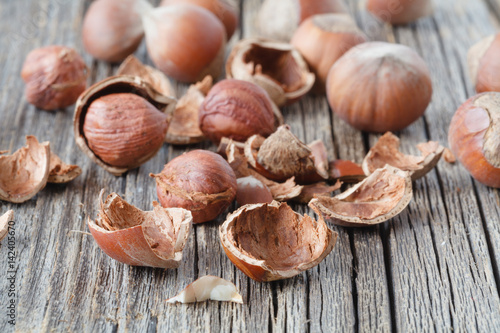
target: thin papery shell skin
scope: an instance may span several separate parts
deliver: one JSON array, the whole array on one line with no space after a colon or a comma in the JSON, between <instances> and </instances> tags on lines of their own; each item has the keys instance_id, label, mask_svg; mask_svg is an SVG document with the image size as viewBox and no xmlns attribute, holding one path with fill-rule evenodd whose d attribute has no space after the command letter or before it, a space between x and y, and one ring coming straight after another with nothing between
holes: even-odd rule
<instances>
[{"instance_id":1,"label":"thin papery shell skin","mask_svg":"<svg viewBox=\"0 0 500 333\"><path fill-rule=\"evenodd\" d=\"M347 13L346 7L341 0L265 0L258 13L256 23L259 35L265 37L287 42L291 39L299 24L309 17L317 14L328 13Z\"/></svg>"},{"instance_id":2,"label":"thin papery shell skin","mask_svg":"<svg viewBox=\"0 0 500 333\"><path fill-rule=\"evenodd\" d=\"M9 210L1 216L0 217L0 241L4 239L7 235L9 230L9 222L15 221L14 220L14 212L13 210Z\"/></svg>"},{"instance_id":3,"label":"thin papery shell skin","mask_svg":"<svg viewBox=\"0 0 500 333\"><path fill-rule=\"evenodd\" d=\"M107 171L116 176L120 176L129 170L134 169L154 156L161 147L160 144L156 150L152 150L146 155L127 166L114 166L105 162L90 148L83 129L87 112L90 105L97 99L104 96L117 93L132 93L142 97L167 116L167 127L176 104L176 100L170 97L165 96L155 90L146 82L138 77L124 75L122 76L116 76L105 79L95 84L86 90L79 98L76 104L75 112L73 120L75 141L81 150L92 160Z\"/></svg>"},{"instance_id":4,"label":"thin papery shell skin","mask_svg":"<svg viewBox=\"0 0 500 333\"><path fill-rule=\"evenodd\" d=\"M167 303L187 303L202 302L207 300L222 301L228 301L238 303L243 303L242 296L237 291L236 286L232 283L216 276L206 275L189 284L180 294L167 300Z\"/></svg>"},{"instance_id":5,"label":"thin papery shell skin","mask_svg":"<svg viewBox=\"0 0 500 333\"><path fill-rule=\"evenodd\" d=\"M331 251L335 244L338 234L329 229L320 215L317 221L306 215L302 216L291 209L287 204L274 201L270 204L261 204L245 205L229 215L224 223L219 229L219 234L223 249L231 261L244 273L251 278L259 282L279 280L293 277L319 264Z\"/></svg>"},{"instance_id":6,"label":"thin papery shell skin","mask_svg":"<svg viewBox=\"0 0 500 333\"><path fill-rule=\"evenodd\" d=\"M361 182L355 185L346 191L334 197L317 197L310 201L309 206L317 212L322 214L334 224L349 227L363 227L378 224L386 221L400 213L409 203L412 197L412 184L411 178L408 173L388 165L381 169L375 170L371 175Z\"/></svg>"},{"instance_id":7,"label":"thin papery shell skin","mask_svg":"<svg viewBox=\"0 0 500 333\"><path fill-rule=\"evenodd\" d=\"M170 81L166 75L160 71L150 66L144 64L138 59L134 55L130 55L124 60L118 69L116 75L124 75L137 76L144 80L144 81L148 83L156 90L160 93L166 96L175 96L175 93Z\"/></svg>"},{"instance_id":8,"label":"thin papery shell skin","mask_svg":"<svg viewBox=\"0 0 500 333\"><path fill-rule=\"evenodd\" d=\"M432 0L400 0L396 1L382 0L368 0L367 4L367 8L373 15L386 22L393 24L405 24L410 23L418 19L432 14L433 12Z\"/></svg>"},{"instance_id":9,"label":"thin papery shell skin","mask_svg":"<svg viewBox=\"0 0 500 333\"><path fill-rule=\"evenodd\" d=\"M448 135L448 139L452 152L460 162L467 169L474 179L488 186L496 188L500 188L500 93L496 92L487 92L475 96L466 101L456 112L451 121Z\"/></svg>"},{"instance_id":10,"label":"thin papery shell skin","mask_svg":"<svg viewBox=\"0 0 500 333\"><path fill-rule=\"evenodd\" d=\"M400 139L390 132L386 132L370 150L363 161L362 168L367 176L377 169L384 167L387 164L405 171L409 172L413 181L424 176L436 166L444 151L444 147L435 142L431 141L417 145L417 148L422 152L422 156L405 155L399 151Z\"/></svg>"},{"instance_id":11,"label":"thin papery shell skin","mask_svg":"<svg viewBox=\"0 0 500 333\"><path fill-rule=\"evenodd\" d=\"M100 207L96 221L88 219L88 225L91 233L100 248L109 256L118 261L129 265L168 268L177 268L180 264L182 257L182 252L188 238L192 222L192 216L190 212L181 208L162 208L157 202L153 202L154 211L143 211L129 204L115 193L111 193L103 203L104 189L99 195Z\"/></svg>"},{"instance_id":12,"label":"thin papery shell skin","mask_svg":"<svg viewBox=\"0 0 500 333\"><path fill-rule=\"evenodd\" d=\"M82 172L81 168L77 165L72 165L64 163L57 155L51 152L50 157L50 169L49 176L47 182L50 183L66 183L71 181L80 175Z\"/></svg>"},{"instance_id":13,"label":"thin papery shell skin","mask_svg":"<svg viewBox=\"0 0 500 333\"><path fill-rule=\"evenodd\" d=\"M237 189L237 182L235 174L228 163L219 155L206 150L194 150L177 157L170 161L164 168L161 173L155 175L149 174L156 179L158 198L163 207L182 207L191 211L193 216L193 223L200 223L209 221L214 219L222 213L231 204L235 197Z\"/></svg>"},{"instance_id":14,"label":"thin papery shell skin","mask_svg":"<svg viewBox=\"0 0 500 333\"><path fill-rule=\"evenodd\" d=\"M242 40L235 45L226 62L226 74L227 78L234 78L251 82L260 86L268 93L270 97L277 106L281 106L293 103L298 100L304 95L313 87L315 80L315 76L309 69L305 61L297 50L290 44L258 38L250 38Z\"/></svg>"},{"instance_id":15,"label":"thin papery shell skin","mask_svg":"<svg viewBox=\"0 0 500 333\"><path fill-rule=\"evenodd\" d=\"M50 147L48 142L41 143L33 136L26 136L27 145L10 155L6 155L0 156L0 199L15 203L22 203L32 198L41 190L45 187L49 176L50 154Z\"/></svg>"},{"instance_id":16,"label":"thin papery shell skin","mask_svg":"<svg viewBox=\"0 0 500 333\"><path fill-rule=\"evenodd\" d=\"M195 84L191 85L185 95L179 99L175 109L166 135L165 142L178 145L191 144L201 142L206 139L199 125L199 111L200 107L213 84L213 80L211 76L206 76L203 80Z\"/></svg>"}]
</instances>

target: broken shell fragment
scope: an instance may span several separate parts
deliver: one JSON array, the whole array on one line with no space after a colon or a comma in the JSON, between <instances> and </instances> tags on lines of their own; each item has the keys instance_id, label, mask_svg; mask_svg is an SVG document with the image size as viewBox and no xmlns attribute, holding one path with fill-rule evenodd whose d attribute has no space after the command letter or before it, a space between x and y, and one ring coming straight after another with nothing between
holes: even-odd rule
<instances>
[{"instance_id":1,"label":"broken shell fragment","mask_svg":"<svg viewBox=\"0 0 500 333\"><path fill-rule=\"evenodd\" d=\"M271 192L268 187L259 180L252 176L245 176L247 177L237 178L237 185L236 200L239 206L242 206L247 204L266 203L270 203L274 200Z\"/></svg>"},{"instance_id":2,"label":"broken shell fragment","mask_svg":"<svg viewBox=\"0 0 500 333\"><path fill-rule=\"evenodd\" d=\"M175 96L174 90L170 82L170 81L164 73L150 66L144 64L138 59L134 55L130 55L124 60L120 66L117 71L117 75L123 75L138 76L146 82L150 84L152 88L156 90L160 93L166 96Z\"/></svg>"},{"instance_id":3,"label":"broken shell fragment","mask_svg":"<svg viewBox=\"0 0 500 333\"><path fill-rule=\"evenodd\" d=\"M386 221L400 213L409 203L412 197L412 187L410 175L405 171L387 165L382 169L375 170L371 175L361 182L355 185L346 191L334 197L329 197L319 196L310 201L309 206L317 212L331 219L332 223L343 226L354 227L360 227L378 224Z\"/></svg>"},{"instance_id":4,"label":"broken shell fragment","mask_svg":"<svg viewBox=\"0 0 500 333\"><path fill-rule=\"evenodd\" d=\"M65 163L55 154L51 152L50 157L49 170L49 176L47 182L50 183L66 183L71 181L80 175L82 172L81 168L77 165L70 165Z\"/></svg>"},{"instance_id":5,"label":"broken shell fragment","mask_svg":"<svg viewBox=\"0 0 500 333\"><path fill-rule=\"evenodd\" d=\"M399 151L400 139L390 132L386 132L370 150L363 161L362 168L367 176L376 170L383 167L387 164L410 173L413 181L422 177L435 167L444 151L444 147L433 141L418 144L417 148L422 152L422 156L405 155Z\"/></svg>"},{"instance_id":6,"label":"broken shell fragment","mask_svg":"<svg viewBox=\"0 0 500 333\"><path fill-rule=\"evenodd\" d=\"M361 166L349 160L345 160L337 159L329 162L329 180L339 180L345 183L356 183L366 178L366 176Z\"/></svg>"},{"instance_id":7,"label":"broken shell fragment","mask_svg":"<svg viewBox=\"0 0 500 333\"><path fill-rule=\"evenodd\" d=\"M292 199L294 201L300 203L306 204L310 202L314 197L321 196L330 196L331 193L341 188L342 182L338 181L334 185L330 185L325 182L320 182L313 184L308 185L304 185L300 194L300 195Z\"/></svg>"},{"instance_id":8,"label":"broken shell fragment","mask_svg":"<svg viewBox=\"0 0 500 333\"><path fill-rule=\"evenodd\" d=\"M99 246L108 256L122 263L135 266L145 266L165 268L177 268L182 258L182 252L188 237L192 222L192 216L190 212L181 208L162 208L157 202L153 202L154 211L143 211L129 204L116 193L111 193L103 203L104 190L102 190L99 197L100 207L96 221L88 219L88 226L92 235Z\"/></svg>"},{"instance_id":9,"label":"broken shell fragment","mask_svg":"<svg viewBox=\"0 0 500 333\"><path fill-rule=\"evenodd\" d=\"M310 90L314 84L315 76L309 69L305 61L297 50L291 44L255 38L245 39L236 44L230 54L226 63L226 72L227 78L234 78L251 82L260 86L267 92L274 103L279 106L290 104L298 100Z\"/></svg>"},{"instance_id":10,"label":"broken shell fragment","mask_svg":"<svg viewBox=\"0 0 500 333\"><path fill-rule=\"evenodd\" d=\"M279 203L274 201L270 204L261 204L245 205L229 215L219 230L220 239L225 252L234 265L251 278L260 282L290 278L319 264L333 249L338 234L329 229L321 216L317 222L307 215L303 216L295 212L285 203Z\"/></svg>"},{"instance_id":11,"label":"broken shell fragment","mask_svg":"<svg viewBox=\"0 0 500 333\"><path fill-rule=\"evenodd\" d=\"M206 76L203 80L190 86L186 94L182 97L179 100L174 111L172 119L169 126L165 140L167 143L179 145L197 143L203 141L205 137L199 126L199 110L202 103L212 86L213 80L211 76Z\"/></svg>"},{"instance_id":12,"label":"broken shell fragment","mask_svg":"<svg viewBox=\"0 0 500 333\"><path fill-rule=\"evenodd\" d=\"M167 303L187 303L202 302L207 300L224 301L239 303L243 303L242 297L238 292L234 284L224 279L214 276L208 275L200 278L190 284L178 295L167 300Z\"/></svg>"},{"instance_id":13,"label":"broken shell fragment","mask_svg":"<svg viewBox=\"0 0 500 333\"><path fill-rule=\"evenodd\" d=\"M49 175L50 147L48 142L41 143L33 136L26 136L27 145L10 155L0 156L0 199L15 203L21 203L26 201L35 196L38 192L44 188L47 182Z\"/></svg>"},{"instance_id":14,"label":"broken shell fragment","mask_svg":"<svg viewBox=\"0 0 500 333\"><path fill-rule=\"evenodd\" d=\"M14 212L13 210L9 210L1 216L0 217L0 241L4 239L7 235L9 230L9 222L12 222L14 218Z\"/></svg>"}]
</instances>

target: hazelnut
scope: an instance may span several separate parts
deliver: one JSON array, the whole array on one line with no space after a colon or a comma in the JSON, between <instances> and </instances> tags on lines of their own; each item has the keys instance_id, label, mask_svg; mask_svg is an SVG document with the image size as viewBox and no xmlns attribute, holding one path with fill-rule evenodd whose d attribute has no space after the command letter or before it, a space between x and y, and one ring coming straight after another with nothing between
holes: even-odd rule
<instances>
[{"instance_id":1,"label":"hazelnut","mask_svg":"<svg viewBox=\"0 0 500 333\"><path fill-rule=\"evenodd\" d=\"M137 167L153 157L163 144L168 127L170 114L175 106L174 100L159 93L138 77L119 76L106 79L94 85L81 95L77 103L74 118L75 139L79 147L94 161L109 172L118 176L129 170Z\"/></svg>"},{"instance_id":2,"label":"hazelnut","mask_svg":"<svg viewBox=\"0 0 500 333\"><path fill-rule=\"evenodd\" d=\"M243 303L242 297L238 292L235 285L232 283L216 276L206 275L189 284L181 293L174 297L167 299L167 303L187 303L202 302L207 300L224 301L228 301L238 303Z\"/></svg>"},{"instance_id":3,"label":"hazelnut","mask_svg":"<svg viewBox=\"0 0 500 333\"><path fill-rule=\"evenodd\" d=\"M472 97L460 106L452 118L448 134L448 139L450 147L453 153L469 172L473 178L487 186L500 189L500 93L496 92L488 92Z\"/></svg>"},{"instance_id":4,"label":"hazelnut","mask_svg":"<svg viewBox=\"0 0 500 333\"><path fill-rule=\"evenodd\" d=\"M432 85L428 68L423 59L414 51L407 46L380 42L368 42L356 46L343 55L332 67L327 77L327 93L328 101L332 109L337 115L356 129L371 132L382 132L402 130L423 115L432 97Z\"/></svg>"},{"instance_id":5,"label":"hazelnut","mask_svg":"<svg viewBox=\"0 0 500 333\"><path fill-rule=\"evenodd\" d=\"M186 243L191 227L192 217L189 211L181 208L162 208L157 202L153 202L154 211L143 211L131 205L115 193L111 193L103 202L104 189L99 196L100 207L96 221L88 219L88 227L95 241L106 254L117 261L130 265L166 268L177 268L180 264L182 257L182 252Z\"/></svg>"},{"instance_id":6,"label":"hazelnut","mask_svg":"<svg viewBox=\"0 0 500 333\"><path fill-rule=\"evenodd\" d=\"M316 78L310 71L306 63L298 51L293 48L290 44L279 42L255 38L240 40L233 48L226 63L226 73L227 77L251 82L263 87L277 106L281 106L295 102L308 92L312 87Z\"/></svg>"},{"instance_id":7,"label":"hazelnut","mask_svg":"<svg viewBox=\"0 0 500 333\"><path fill-rule=\"evenodd\" d=\"M227 79L220 82L213 86L205 98L200 107L199 114L199 122L200 128L207 138L218 144L222 137L227 137L239 141L244 141L249 137L255 134L267 136L276 130L274 113L280 113L270 99L267 93L260 87L252 83L244 81L232 79Z\"/></svg>"},{"instance_id":8,"label":"hazelnut","mask_svg":"<svg viewBox=\"0 0 500 333\"><path fill-rule=\"evenodd\" d=\"M367 8L373 15L386 22L393 24L406 24L414 21L422 17L432 14L433 9L431 0L399 0L395 1L381 0L367 0Z\"/></svg>"},{"instance_id":9,"label":"hazelnut","mask_svg":"<svg viewBox=\"0 0 500 333\"><path fill-rule=\"evenodd\" d=\"M330 13L326 14L321 14L310 17L300 24L292 38L291 43L302 55L316 76L314 91L317 93L324 93L328 73L332 65L346 52L353 47L359 44L367 41L365 34L359 29L353 19L348 14L339 14Z\"/></svg>"},{"instance_id":10,"label":"hazelnut","mask_svg":"<svg viewBox=\"0 0 500 333\"><path fill-rule=\"evenodd\" d=\"M199 81L207 75L217 78L222 69L226 40L226 35L224 27L218 18L209 11L201 7L189 4L178 4L174 5L156 8L143 14L143 19L146 36L146 43L149 54L155 66L172 78L184 82L194 82Z\"/></svg>"},{"instance_id":11,"label":"hazelnut","mask_svg":"<svg viewBox=\"0 0 500 333\"><path fill-rule=\"evenodd\" d=\"M100 0L92 2L83 20L82 35L83 44L88 53L97 59L113 63L120 62L135 51L139 45L144 35L144 31L139 13L152 6L146 0Z\"/></svg>"},{"instance_id":12,"label":"hazelnut","mask_svg":"<svg viewBox=\"0 0 500 333\"><path fill-rule=\"evenodd\" d=\"M223 0L163 0L160 4L160 6L164 6L183 3L187 3L203 7L213 13L223 24L225 28L227 36L227 41L231 38L236 29L238 25L238 18L237 13L234 7L228 3Z\"/></svg>"},{"instance_id":13,"label":"hazelnut","mask_svg":"<svg viewBox=\"0 0 500 333\"><path fill-rule=\"evenodd\" d=\"M299 25L301 23L309 17L317 14L330 13L348 13L342 0L265 0L260 9L257 16L257 28L260 36L277 40L288 42Z\"/></svg>"},{"instance_id":14,"label":"hazelnut","mask_svg":"<svg viewBox=\"0 0 500 333\"><path fill-rule=\"evenodd\" d=\"M469 73L477 92L480 93L490 91L495 91L500 92L500 79L498 76L500 69L500 33L484 38L469 49L468 56L468 61Z\"/></svg>"},{"instance_id":15,"label":"hazelnut","mask_svg":"<svg viewBox=\"0 0 500 333\"><path fill-rule=\"evenodd\" d=\"M64 108L75 103L78 97L86 89L87 68L82 58L74 49L63 46L49 46L32 50L28 55L23 65L21 75L26 84L25 95L28 102L43 110L52 110Z\"/></svg>"},{"instance_id":16,"label":"hazelnut","mask_svg":"<svg viewBox=\"0 0 500 333\"><path fill-rule=\"evenodd\" d=\"M155 178L157 185L157 192L160 203L164 207L181 207L190 210L193 216L193 223L200 223L212 220L218 216L231 204L235 197L237 188L237 183L235 174L227 162L219 154L204 150L194 150L177 157L170 161L159 174L149 176Z\"/></svg>"},{"instance_id":17,"label":"hazelnut","mask_svg":"<svg viewBox=\"0 0 500 333\"><path fill-rule=\"evenodd\" d=\"M246 205L229 215L219 230L219 234L222 246L226 254L233 264L249 277L260 282L290 278L319 264L331 251L335 244L338 234L329 229L321 216L317 222L307 215L303 216L293 211L287 204L275 202L268 204L260 204Z\"/></svg>"},{"instance_id":18,"label":"hazelnut","mask_svg":"<svg viewBox=\"0 0 500 333\"><path fill-rule=\"evenodd\" d=\"M245 176L237 179L237 187L236 200L239 206L242 206L247 204L266 203L270 203L274 200L271 192L267 186L263 184L260 180L252 176Z\"/></svg>"}]
</instances>

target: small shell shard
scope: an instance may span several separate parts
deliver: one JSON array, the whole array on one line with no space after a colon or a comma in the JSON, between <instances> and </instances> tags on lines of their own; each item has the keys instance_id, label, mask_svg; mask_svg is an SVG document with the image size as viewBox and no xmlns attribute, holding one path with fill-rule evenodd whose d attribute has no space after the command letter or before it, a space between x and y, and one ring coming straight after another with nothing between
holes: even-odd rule
<instances>
[{"instance_id":1,"label":"small shell shard","mask_svg":"<svg viewBox=\"0 0 500 333\"><path fill-rule=\"evenodd\" d=\"M51 152L50 157L50 164L49 168L50 170L48 179L48 183L66 183L71 181L80 175L82 172L81 168L77 165L72 165L64 163L57 155Z\"/></svg>"},{"instance_id":2,"label":"small shell shard","mask_svg":"<svg viewBox=\"0 0 500 333\"><path fill-rule=\"evenodd\" d=\"M13 210L9 210L1 216L0 217L0 241L4 239L7 236L8 232L9 222L14 220L14 212Z\"/></svg>"},{"instance_id":3,"label":"small shell shard","mask_svg":"<svg viewBox=\"0 0 500 333\"><path fill-rule=\"evenodd\" d=\"M239 303L243 303L242 297L238 292L234 284L224 279L214 276L208 275L200 278L190 284L178 295L167 300L168 303L187 303L202 302L207 300L224 301Z\"/></svg>"}]
</instances>

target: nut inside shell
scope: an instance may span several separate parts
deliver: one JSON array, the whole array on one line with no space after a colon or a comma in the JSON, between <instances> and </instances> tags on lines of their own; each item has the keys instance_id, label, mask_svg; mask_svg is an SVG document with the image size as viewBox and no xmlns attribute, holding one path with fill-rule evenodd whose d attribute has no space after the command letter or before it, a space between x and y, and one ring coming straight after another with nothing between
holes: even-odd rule
<instances>
[{"instance_id":1,"label":"nut inside shell","mask_svg":"<svg viewBox=\"0 0 500 333\"><path fill-rule=\"evenodd\" d=\"M400 141L392 132L386 132L370 150L363 161L362 168L367 176L377 169L382 168L387 164L405 171L409 172L413 180L419 179L432 170L440 159L444 151L444 147L433 141L418 144L417 147L421 152L422 156L405 155L399 151Z\"/></svg>"},{"instance_id":2,"label":"nut inside shell","mask_svg":"<svg viewBox=\"0 0 500 333\"><path fill-rule=\"evenodd\" d=\"M219 230L220 239L226 254L233 263L248 276L257 281L270 281L290 278L302 272L319 264L332 250L336 242L337 234L328 228L321 216L317 222L307 215L303 216L293 211L287 204L275 202L268 204L262 204L246 205L229 215Z\"/></svg>"},{"instance_id":3,"label":"nut inside shell","mask_svg":"<svg viewBox=\"0 0 500 333\"><path fill-rule=\"evenodd\" d=\"M331 219L332 223L343 226L354 227L360 227L374 225L384 222L400 213L409 203L412 197L412 189L411 178L407 172L398 169L388 165L383 168L375 170L371 175L361 182L355 185L346 191L334 197L329 197L319 196L313 199L308 205L318 213L322 213L325 216Z\"/></svg>"},{"instance_id":4,"label":"nut inside shell","mask_svg":"<svg viewBox=\"0 0 500 333\"><path fill-rule=\"evenodd\" d=\"M33 136L26 136L27 145L19 149L11 155L6 155L0 156L0 199L15 203L21 203L26 201L35 196L41 190L45 187L49 176L50 148L48 142L41 143Z\"/></svg>"},{"instance_id":5,"label":"nut inside shell","mask_svg":"<svg viewBox=\"0 0 500 333\"><path fill-rule=\"evenodd\" d=\"M174 268L178 267L182 258L182 251L186 243L192 223L192 216L190 212L181 208L162 208L157 202L153 202L154 211L143 211L129 204L115 193L111 193L103 203L104 189L99 195L100 208L96 221L88 219L88 225L92 235L101 249L113 259L129 265L168 268Z\"/></svg>"},{"instance_id":6,"label":"nut inside shell","mask_svg":"<svg viewBox=\"0 0 500 333\"><path fill-rule=\"evenodd\" d=\"M162 95L154 89L146 82L139 77L125 76L114 76L106 79L93 85L80 96L77 102L74 117L74 130L76 143L85 154L100 166L109 172L114 175L119 176L129 170L137 167L149 159L153 157L161 145L153 147L142 155L141 158L134 161L124 166L118 166L112 165L106 162L95 153L91 148L84 132L84 127L85 121L89 108L93 102L101 98L114 94L122 93L127 94L134 94L144 99L160 112L168 116L165 118L166 126L164 129L163 139L165 135L171 115L175 107L176 101L172 98ZM119 125L119 121L114 122Z\"/></svg>"},{"instance_id":7,"label":"nut inside shell","mask_svg":"<svg viewBox=\"0 0 500 333\"><path fill-rule=\"evenodd\" d=\"M309 91L314 84L315 76L309 69L305 61L297 50L290 44L262 39L254 38L242 40L235 45L226 62L226 74L228 78L233 78L252 82L265 89L275 104L279 106L292 103L299 99Z\"/></svg>"}]
</instances>

